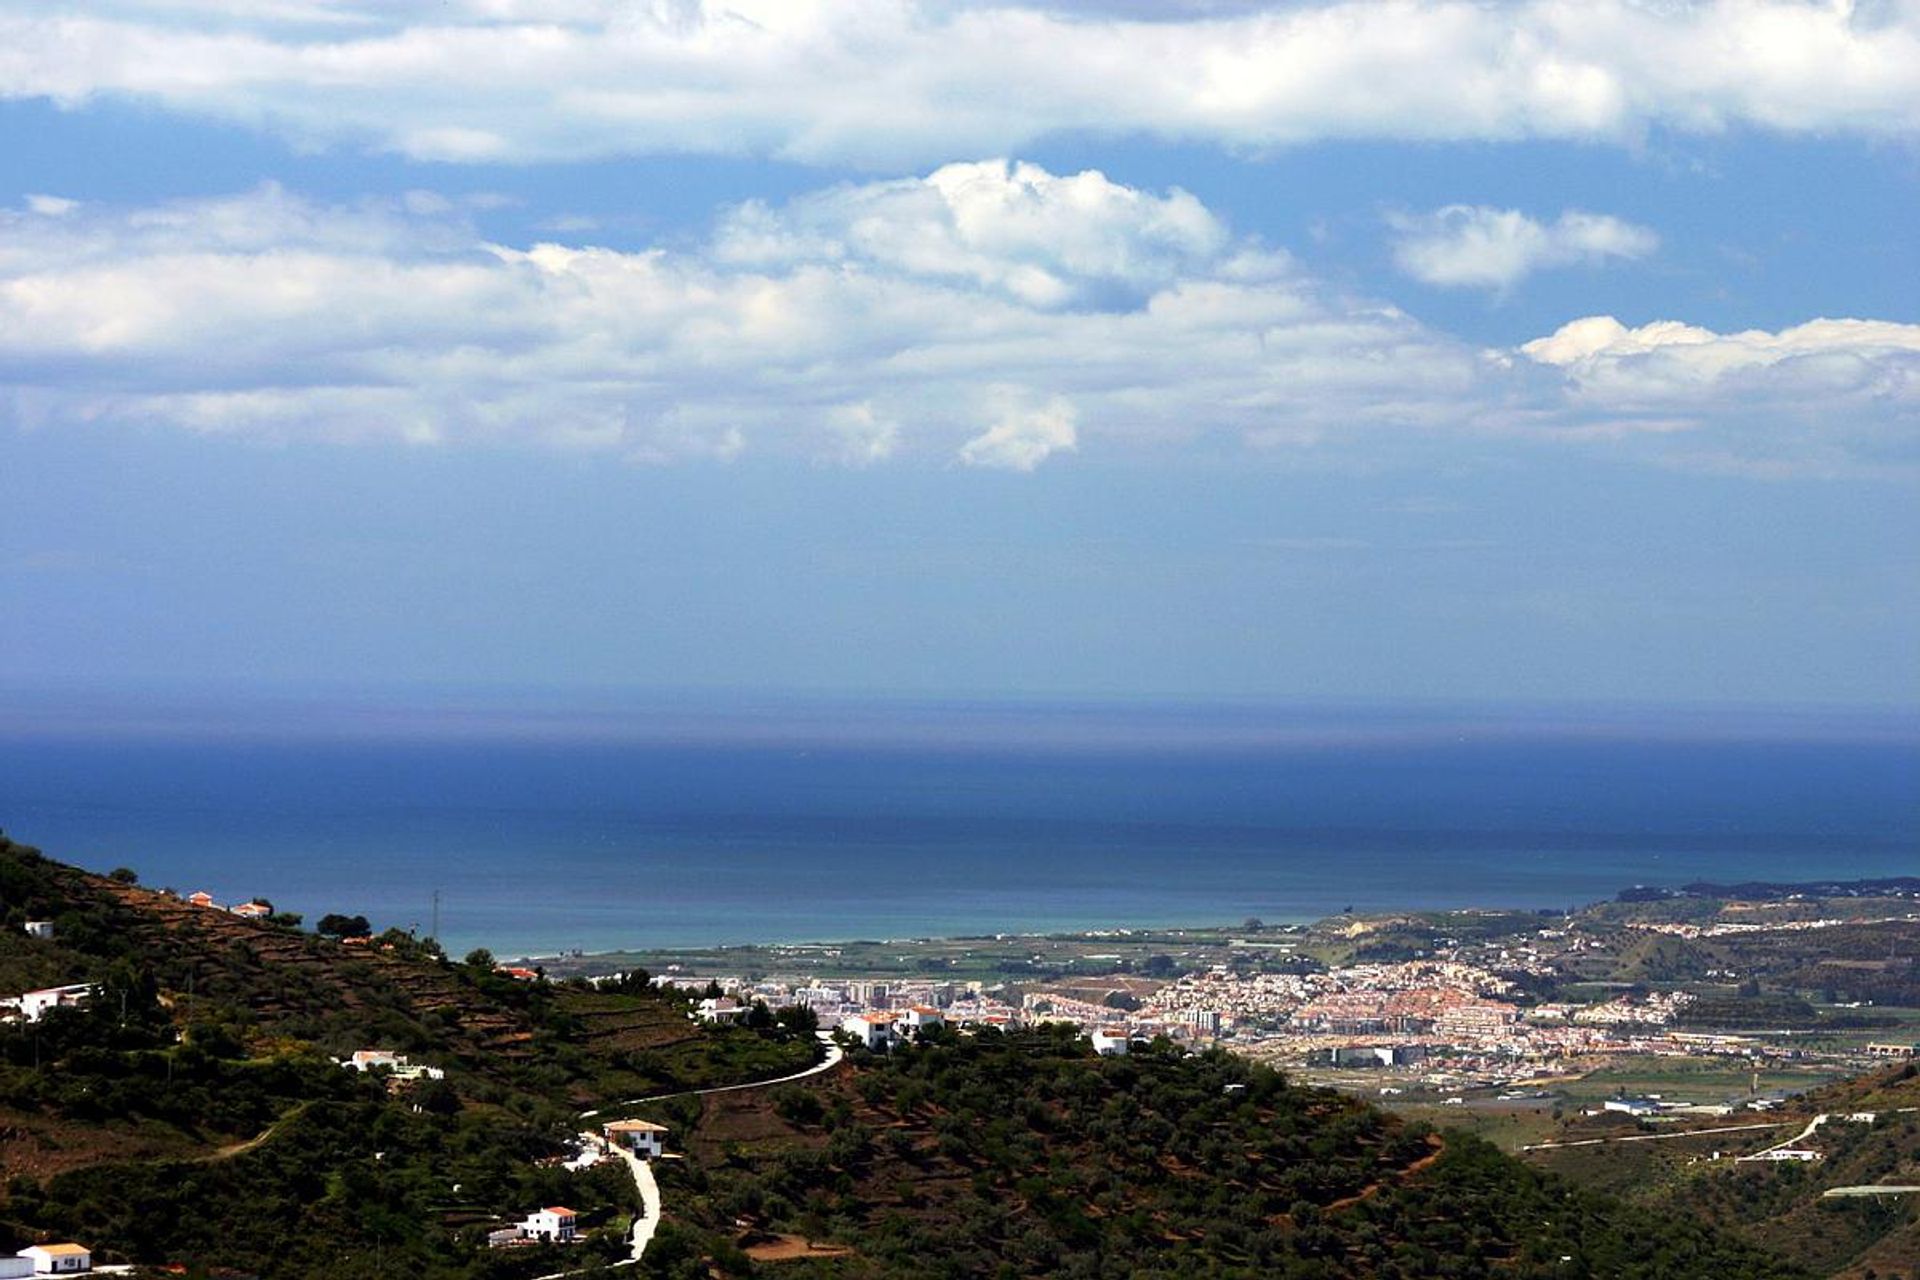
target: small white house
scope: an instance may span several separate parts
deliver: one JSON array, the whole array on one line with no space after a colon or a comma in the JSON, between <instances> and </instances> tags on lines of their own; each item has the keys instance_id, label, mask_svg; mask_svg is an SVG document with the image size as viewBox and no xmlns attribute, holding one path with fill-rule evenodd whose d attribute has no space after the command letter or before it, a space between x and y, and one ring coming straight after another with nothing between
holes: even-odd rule
<instances>
[{"instance_id":1,"label":"small white house","mask_svg":"<svg viewBox=\"0 0 1920 1280\"><path fill-rule=\"evenodd\" d=\"M697 1007L697 1017L702 1021L710 1023L730 1023L738 1021L747 1011L732 996L702 998Z\"/></svg>"},{"instance_id":2,"label":"small white house","mask_svg":"<svg viewBox=\"0 0 1920 1280\"><path fill-rule=\"evenodd\" d=\"M27 992L19 996L0 1000L0 1005L17 1011L18 1017L28 1022L38 1022L49 1009L60 1007L77 1007L83 1004L97 992L96 984L82 983Z\"/></svg>"},{"instance_id":3,"label":"small white house","mask_svg":"<svg viewBox=\"0 0 1920 1280\"><path fill-rule=\"evenodd\" d=\"M914 1032L936 1029L944 1025L944 1018L939 1010L925 1005L914 1005L900 1013L899 1020L906 1030Z\"/></svg>"},{"instance_id":4,"label":"small white house","mask_svg":"<svg viewBox=\"0 0 1920 1280\"><path fill-rule=\"evenodd\" d=\"M529 1215L519 1226L527 1238L555 1243L572 1243L576 1237L576 1214L569 1208L556 1206L544 1208Z\"/></svg>"},{"instance_id":5,"label":"small white house","mask_svg":"<svg viewBox=\"0 0 1920 1280\"><path fill-rule=\"evenodd\" d=\"M643 1120L619 1120L603 1125L603 1136L610 1145L625 1147L637 1154L652 1159L662 1156L668 1127Z\"/></svg>"},{"instance_id":6,"label":"small white house","mask_svg":"<svg viewBox=\"0 0 1920 1280\"><path fill-rule=\"evenodd\" d=\"M84 1273L92 1268L90 1249L70 1242L31 1246L18 1252L18 1257L32 1263L32 1275L54 1275Z\"/></svg>"},{"instance_id":7,"label":"small white house","mask_svg":"<svg viewBox=\"0 0 1920 1280\"><path fill-rule=\"evenodd\" d=\"M1116 1028L1104 1028L1094 1031L1090 1038L1095 1052L1102 1056L1125 1056L1129 1051L1129 1039L1124 1030Z\"/></svg>"},{"instance_id":8,"label":"small white house","mask_svg":"<svg viewBox=\"0 0 1920 1280\"><path fill-rule=\"evenodd\" d=\"M394 1079L400 1081L416 1081L420 1079L440 1080L445 1078L445 1071L441 1068L411 1063L406 1055L386 1050L359 1050L341 1064L349 1069L365 1072L382 1066L390 1070Z\"/></svg>"},{"instance_id":9,"label":"small white house","mask_svg":"<svg viewBox=\"0 0 1920 1280\"><path fill-rule=\"evenodd\" d=\"M42 940L52 940L55 935L55 926L53 921L47 920L31 920L24 923L23 931L27 936Z\"/></svg>"},{"instance_id":10,"label":"small white house","mask_svg":"<svg viewBox=\"0 0 1920 1280\"><path fill-rule=\"evenodd\" d=\"M891 1048L899 1039L899 1017L894 1013L885 1011L875 1012L870 1011L849 1016L841 1021L840 1029L858 1040L870 1051L883 1051Z\"/></svg>"}]
</instances>

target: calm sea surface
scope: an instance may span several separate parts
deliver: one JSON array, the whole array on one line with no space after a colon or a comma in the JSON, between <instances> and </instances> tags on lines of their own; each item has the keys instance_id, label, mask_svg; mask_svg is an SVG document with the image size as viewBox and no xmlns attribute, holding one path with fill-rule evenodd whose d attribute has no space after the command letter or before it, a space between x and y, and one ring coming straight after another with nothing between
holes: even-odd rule
<instances>
[{"instance_id":1,"label":"calm sea surface","mask_svg":"<svg viewBox=\"0 0 1920 1280\"><path fill-rule=\"evenodd\" d=\"M454 951L485 944L502 955L675 943L896 937L1101 926L1301 919L1355 909L1459 905L1561 906L1604 898L1634 883L1920 874L1920 746L1903 734L1748 740L1612 730L1602 735L1551 732L1284 736L1186 734L1170 747L1139 731L1108 743L1098 730L1028 742L1021 732L849 742L829 726L730 741L476 741L366 732L347 739L4 733L0 724L0 823L14 837L96 870L132 864L146 883L238 900L259 894L310 919L333 909L425 931L438 889L442 940Z\"/></svg>"}]
</instances>

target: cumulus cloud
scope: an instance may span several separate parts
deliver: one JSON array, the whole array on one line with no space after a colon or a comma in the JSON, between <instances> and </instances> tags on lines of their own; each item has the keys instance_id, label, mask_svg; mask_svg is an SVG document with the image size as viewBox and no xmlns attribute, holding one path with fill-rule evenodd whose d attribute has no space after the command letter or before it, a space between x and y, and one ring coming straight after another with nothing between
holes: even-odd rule
<instances>
[{"instance_id":1,"label":"cumulus cloud","mask_svg":"<svg viewBox=\"0 0 1920 1280\"><path fill-rule=\"evenodd\" d=\"M1425 283L1446 287L1470 287L1506 290L1537 270L1574 265L1597 265L1612 259L1640 259L1658 249L1658 237L1652 230L1606 215L1568 210L1550 225L1542 223L1517 210L1453 204L1422 215L1394 214L1388 220L1398 234L1393 256L1403 272Z\"/></svg>"},{"instance_id":2,"label":"cumulus cloud","mask_svg":"<svg viewBox=\"0 0 1920 1280\"><path fill-rule=\"evenodd\" d=\"M996 161L948 164L924 178L844 186L802 197L777 210L753 201L734 211L721 228L715 250L723 260L758 267L790 267L803 262L844 263L988 287L1029 305L1051 307L1090 302L1112 294L1133 301L1214 260L1228 241L1226 230L1195 197L1177 188L1162 197L1114 183L1097 171L1057 176L1035 165Z\"/></svg>"},{"instance_id":3,"label":"cumulus cloud","mask_svg":"<svg viewBox=\"0 0 1920 1280\"><path fill-rule=\"evenodd\" d=\"M648 463L772 452L866 466L901 454L1024 470L1076 447L1084 431L1150 444L1287 429L1308 433L1432 419L1484 363L1478 354L1387 307L1344 299L1300 274L1285 256L1231 234L1189 195L1132 191L1093 173L1062 175L995 161L726 212L706 245L632 252L556 241L520 247L483 243L451 207L424 197L324 207L271 185L234 197L123 210L0 213L0 375L18 422L152 422L204 433L455 444L497 442L602 451Z\"/></svg>"},{"instance_id":4,"label":"cumulus cloud","mask_svg":"<svg viewBox=\"0 0 1920 1280\"><path fill-rule=\"evenodd\" d=\"M903 166L1015 150L1036 139L1069 132L1135 133L1249 149L1341 138L1632 140L1652 127L1707 132L1733 127L1911 137L1920 125L1920 10L1903 1L1874 5L1808 0L1707 0L1657 5L1623 1L1330 0L1245 6L1185 5L1148 17L1142 5L954 4L941 0L560 0L378 0L238 5L229 0L106 3L52 9L36 0L0 0L0 96L45 98L70 106L107 96L272 130L301 144L362 144L453 163L684 152L766 155L811 162Z\"/></svg>"},{"instance_id":5,"label":"cumulus cloud","mask_svg":"<svg viewBox=\"0 0 1920 1280\"><path fill-rule=\"evenodd\" d=\"M1579 319L1518 349L1527 360L1559 372L1565 380L1569 419L1596 433L1645 431L1680 437L1664 446L1665 456L1680 462L1754 474L1891 470L1912 473L1920 455L1920 325L1853 319L1819 319L1775 332L1752 330L1726 334L1669 320L1631 328L1609 315Z\"/></svg>"},{"instance_id":6,"label":"cumulus cloud","mask_svg":"<svg viewBox=\"0 0 1920 1280\"><path fill-rule=\"evenodd\" d=\"M1077 447L1076 412L1072 404L1063 398L1055 397L1042 406L1008 405L989 429L961 446L958 456L968 466L996 468L1028 472L1056 452L1073 450Z\"/></svg>"},{"instance_id":7,"label":"cumulus cloud","mask_svg":"<svg viewBox=\"0 0 1920 1280\"><path fill-rule=\"evenodd\" d=\"M0 421L47 429L142 424L213 435L572 450L652 464L770 454L860 467L913 459L1027 471L1094 448L1109 455L1251 446L1370 466L1468 435L1609 446L1691 466L1830 471L1910 467L1919 420L1920 326L1827 319L1769 335L1587 318L1510 352L1477 351L1387 305L1326 286L1285 255L1229 229L1190 197L995 161L724 211L706 242L631 251L556 241L520 246L485 243L453 203L423 196L326 206L271 185L234 196L146 206L0 209Z\"/></svg>"}]
</instances>

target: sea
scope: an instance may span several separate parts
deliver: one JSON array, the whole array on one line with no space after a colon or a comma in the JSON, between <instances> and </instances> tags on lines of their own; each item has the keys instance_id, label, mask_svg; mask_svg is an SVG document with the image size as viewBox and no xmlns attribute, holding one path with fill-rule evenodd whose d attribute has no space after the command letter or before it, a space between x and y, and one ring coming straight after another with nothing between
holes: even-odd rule
<instances>
[{"instance_id":1,"label":"sea","mask_svg":"<svg viewBox=\"0 0 1920 1280\"><path fill-rule=\"evenodd\" d=\"M726 702L497 704L290 700L240 706L160 700L129 706L42 696L0 702L0 825L13 838L94 870L132 866L144 884L236 902L259 896L308 919L336 911L435 936L454 954L482 945L503 957L670 946L923 937L1307 920L1341 912L1456 907L1569 908L1643 885L1920 875L1920 722L1911 713L942 703Z\"/></svg>"}]
</instances>

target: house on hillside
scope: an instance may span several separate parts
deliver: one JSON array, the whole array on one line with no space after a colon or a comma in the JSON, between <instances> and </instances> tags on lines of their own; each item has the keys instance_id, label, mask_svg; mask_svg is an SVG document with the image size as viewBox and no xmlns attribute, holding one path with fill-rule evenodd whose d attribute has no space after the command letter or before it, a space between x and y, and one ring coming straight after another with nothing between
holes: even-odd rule
<instances>
[{"instance_id":1,"label":"house on hillside","mask_svg":"<svg viewBox=\"0 0 1920 1280\"><path fill-rule=\"evenodd\" d=\"M1092 1033L1090 1039L1096 1054L1103 1056L1127 1056L1130 1044L1126 1030L1122 1028L1100 1028Z\"/></svg>"},{"instance_id":2,"label":"house on hillside","mask_svg":"<svg viewBox=\"0 0 1920 1280\"><path fill-rule=\"evenodd\" d=\"M603 1125L603 1136L610 1145L623 1147L647 1158L658 1158L663 1154L665 1137L669 1127L642 1120L620 1120Z\"/></svg>"},{"instance_id":3,"label":"house on hillside","mask_svg":"<svg viewBox=\"0 0 1920 1280\"><path fill-rule=\"evenodd\" d=\"M533 982L541 976L535 969L519 966L509 966L501 965L495 967L494 972L499 975L508 977L518 981Z\"/></svg>"},{"instance_id":4,"label":"house on hillside","mask_svg":"<svg viewBox=\"0 0 1920 1280\"><path fill-rule=\"evenodd\" d=\"M92 1268L90 1249L72 1242L29 1246L19 1251L16 1258L30 1262L33 1269L29 1272L5 1273L1 1274L62 1275L90 1272Z\"/></svg>"},{"instance_id":5,"label":"house on hillside","mask_svg":"<svg viewBox=\"0 0 1920 1280\"><path fill-rule=\"evenodd\" d=\"M28 1022L38 1022L49 1009L60 1007L79 1007L98 992L97 984L81 983L27 992L17 996L0 999L0 1010L8 1011L6 1015Z\"/></svg>"},{"instance_id":6,"label":"house on hillside","mask_svg":"<svg viewBox=\"0 0 1920 1280\"><path fill-rule=\"evenodd\" d=\"M529 1215L520 1225L520 1230L529 1239L561 1244L572 1243L576 1239L577 1217L574 1211L565 1207L555 1206L541 1209Z\"/></svg>"},{"instance_id":7,"label":"house on hillside","mask_svg":"<svg viewBox=\"0 0 1920 1280\"><path fill-rule=\"evenodd\" d=\"M197 891L187 897L188 904L198 907L213 908L219 906L212 895L204 891Z\"/></svg>"},{"instance_id":8,"label":"house on hillside","mask_svg":"<svg viewBox=\"0 0 1920 1280\"><path fill-rule=\"evenodd\" d=\"M53 921L45 920L31 920L23 924L23 931L27 936L42 940L52 940L55 935L55 926Z\"/></svg>"},{"instance_id":9,"label":"house on hillside","mask_svg":"<svg viewBox=\"0 0 1920 1280\"><path fill-rule=\"evenodd\" d=\"M396 1081L415 1081L421 1079L439 1080L445 1077L444 1069L410 1062L407 1056L394 1051L366 1049L354 1052L350 1058L340 1062L344 1067L364 1073L375 1068L387 1068Z\"/></svg>"},{"instance_id":10,"label":"house on hillside","mask_svg":"<svg viewBox=\"0 0 1920 1280\"><path fill-rule=\"evenodd\" d=\"M914 1032L935 1030L945 1025L944 1017L939 1010L925 1005L914 1005L900 1012L900 1020L906 1030Z\"/></svg>"},{"instance_id":11,"label":"house on hillside","mask_svg":"<svg viewBox=\"0 0 1920 1280\"><path fill-rule=\"evenodd\" d=\"M231 914L245 918L254 919L265 919L273 914L273 908L267 904L255 901L250 901L227 908Z\"/></svg>"},{"instance_id":12,"label":"house on hillside","mask_svg":"<svg viewBox=\"0 0 1920 1280\"><path fill-rule=\"evenodd\" d=\"M709 1023L735 1023L747 1012L734 997L723 996L703 998L696 1007L696 1016L701 1021Z\"/></svg>"},{"instance_id":13,"label":"house on hillside","mask_svg":"<svg viewBox=\"0 0 1920 1280\"><path fill-rule=\"evenodd\" d=\"M840 1030L852 1036L871 1051L879 1052L889 1050L900 1041L899 1015L885 1011L871 1011L848 1016L840 1023Z\"/></svg>"}]
</instances>

